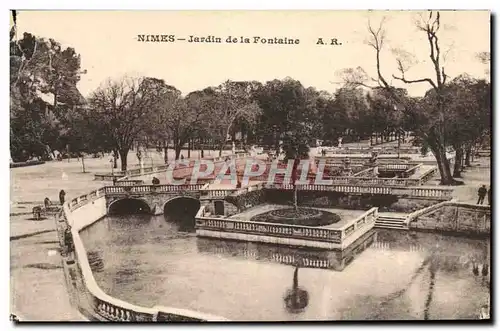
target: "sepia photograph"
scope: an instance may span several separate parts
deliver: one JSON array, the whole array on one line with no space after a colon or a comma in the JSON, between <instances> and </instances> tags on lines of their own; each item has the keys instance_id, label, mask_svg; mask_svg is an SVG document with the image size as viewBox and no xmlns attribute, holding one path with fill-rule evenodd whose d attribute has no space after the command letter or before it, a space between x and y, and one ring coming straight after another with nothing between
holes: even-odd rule
<instances>
[{"instance_id":1,"label":"sepia photograph","mask_svg":"<svg viewBox=\"0 0 500 331\"><path fill-rule=\"evenodd\" d=\"M10 320L19 325L25 322L262 322L457 321L492 322L492 232L492 159L491 12L487 10L212 10L208 11L10 10L10 152L10 248Z\"/></svg>"}]
</instances>

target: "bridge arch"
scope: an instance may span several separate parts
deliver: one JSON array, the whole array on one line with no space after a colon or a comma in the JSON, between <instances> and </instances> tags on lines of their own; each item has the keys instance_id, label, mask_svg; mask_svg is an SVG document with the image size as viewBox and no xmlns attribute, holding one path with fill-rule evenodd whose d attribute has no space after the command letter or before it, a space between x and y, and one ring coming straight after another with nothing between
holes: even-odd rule
<instances>
[{"instance_id":1,"label":"bridge arch","mask_svg":"<svg viewBox=\"0 0 500 331\"><path fill-rule=\"evenodd\" d=\"M185 196L179 196L173 198L166 201L163 206L164 216L167 221L171 221L175 223L179 224L181 231L194 231L195 223L195 217L199 210L201 206L201 202L197 199L193 197Z\"/></svg>"},{"instance_id":2,"label":"bridge arch","mask_svg":"<svg viewBox=\"0 0 500 331\"><path fill-rule=\"evenodd\" d=\"M114 215L135 214L151 214L151 209L148 203L142 199L130 198L125 198L123 199L119 199L114 201L109 205L108 210L108 215Z\"/></svg>"}]
</instances>

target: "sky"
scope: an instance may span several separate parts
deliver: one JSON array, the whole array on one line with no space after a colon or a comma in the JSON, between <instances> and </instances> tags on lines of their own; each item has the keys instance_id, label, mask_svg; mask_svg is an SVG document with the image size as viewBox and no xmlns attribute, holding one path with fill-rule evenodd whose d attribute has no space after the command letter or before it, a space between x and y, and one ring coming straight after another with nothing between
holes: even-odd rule
<instances>
[{"instance_id":1,"label":"sky","mask_svg":"<svg viewBox=\"0 0 500 331\"><path fill-rule=\"evenodd\" d=\"M375 74L375 53L366 43L368 36L367 25L369 21L376 27L385 16L386 43L381 58L383 74L397 86L404 86L392 79L392 74L398 74L393 49L403 50L413 55L413 67L406 73L407 80L433 76L433 71L429 58L429 50L425 34L416 29L415 22L419 12L402 11L220 11L22 11L18 13L18 37L24 32L29 32L41 37L55 39L66 47L73 47L81 56L81 68L88 70L77 86L85 97L109 78L118 79L123 76L148 76L163 79L186 94L210 86L216 86L226 80L255 80L263 82L290 77L301 81L303 85L332 92L341 86L338 72L343 69L361 67L371 75ZM477 52L490 51L490 13L486 11L447 11L441 13L442 27L440 37L442 53L448 53L444 64L447 75L453 78L465 72L475 77L484 78L486 66L476 59ZM138 34L165 34L188 39L190 35L203 37L210 36L222 37L223 44L189 43L185 41L177 41L173 43L146 43L138 41ZM298 45L283 45L224 43L228 36L252 38L257 35L262 38L285 37L301 40ZM428 83L405 85L411 95L423 95L429 88ZM316 45L318 38L330 39L337 38L342 45Z\"/></svg>"}]
</instances>

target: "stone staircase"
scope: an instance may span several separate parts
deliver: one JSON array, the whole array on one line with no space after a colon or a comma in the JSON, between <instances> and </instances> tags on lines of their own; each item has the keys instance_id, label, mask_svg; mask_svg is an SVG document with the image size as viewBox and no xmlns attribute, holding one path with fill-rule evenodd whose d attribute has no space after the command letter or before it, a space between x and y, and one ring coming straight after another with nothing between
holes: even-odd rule
<instances>
[{"instance_id":1,"label":"stone staircase","mask_svg":"<svg viewBox=\"0 0 500 331\"><path fill-rule=\"evenodd\" d=\"M409 229L407 222L407 214L401 213L393 213L389 212L383 213L383 212L378 214L378 216L375 222L375 227L378 228L394 229L407 230Z\"/></svg>"}]
</instances>

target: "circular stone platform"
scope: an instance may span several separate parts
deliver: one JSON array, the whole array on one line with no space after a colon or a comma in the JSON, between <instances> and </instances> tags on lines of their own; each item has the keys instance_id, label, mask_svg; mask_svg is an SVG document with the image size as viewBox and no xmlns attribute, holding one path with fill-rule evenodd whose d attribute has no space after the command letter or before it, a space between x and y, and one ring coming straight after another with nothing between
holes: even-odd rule
<instances>
[{"instance_id":1,"label":"circular stone platform","mask_svg":"<svg viewBox=\"0 0 500 331\"><path fill-rule=\"evenodd\" d=\"M298 208L298 211L293 208L284 208L270 211L257 215L251 218L251 221L256 222L263 222L293 225L312 226L324 226L336 223L340 221L341 217L337 214L322 210L309 208Z\"/></svg>"}]
</instances>

